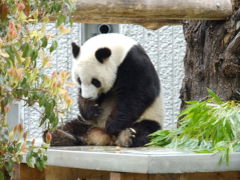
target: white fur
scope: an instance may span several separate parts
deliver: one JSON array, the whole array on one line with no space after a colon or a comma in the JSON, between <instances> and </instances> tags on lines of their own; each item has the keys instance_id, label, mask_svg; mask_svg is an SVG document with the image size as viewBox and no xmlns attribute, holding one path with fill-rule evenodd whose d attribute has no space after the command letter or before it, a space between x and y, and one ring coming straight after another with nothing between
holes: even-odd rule
<instances>
[{"instance_id":1,"label":"white fur","mask_svg":"<svg viewBox=\"0 0 240 180\"><path fill-rule=\"evenodd\" d=\"M142 120L146 120L146 119L155 121L157 122L163 127L165 113L164 112L163 102L162 93L155 99L155 100L152 105L147 108L139 118L136 122L141 122ZM116 103L116 99L112 97L108 97L103 103L102 106L101 104L103 110L104 110L100 115L97 122L91 122L97 127L104 128L105 126L106 121L114 108Z\"/></svg>"},{"instance_id":2,"label":"white fur","mask_svg":"<svg viewBox=\"0 0 240 180\"><path fill-rule=\"evenodd\" d=\"M118 67L122 62L129 51L137 42L130 38L120 34L101 34L90 39L82 46L80 50L80 54L74 62L72 69L72 78L76 83L79 76L81 79L81 86L82 94L83 98L89 98L96 99L100 93L109 91L113 85L115 81L117 74ZM138 122L145 119L153 120L159 122L163 127L164 111L162 101L162 92L155 100L152 105L145 110L141 116L137 121ZM101 106L104 111L103 111L94 126L104 128L106 121L111 113L114 107L115 107L116 99L112 97L108 97ZM95 52L100 48L104 48L105 46L111 50L111 55L103 64L99 62L95 57ZM92 77L98 79L102 84L101 88L97 88L91 84Z\"/></svg>"},{"instance_id":3,"label":"white fur","mask_svg":"<svg viewBox=\"0 0 240 180\"><path fill-rule=\"evenodd\" d=\"M165 114L164 112L163 101L162 93L160 91L160 94L155 100L152 105L148 107L137 121L138 122L139 122L145 119L156 121L159 123L160 123L161 127L163 127L163 123Z\"/></svg>"},{"instance_id":4,"label":"white fur","mask_svg":"<svg viewBox=\"0 0 240 180\"><path fill-rule=\"evenodd\" d=\"M73 81L77 82L77 78L80 77L82 84L81 83L82 97L87 98L96 99L100 93L105 93L110 90L114 83L116 78L116 74L118 67L122 62L129 51L137 42L130 38L120 34L111 33L113 34L101 34L94 37L90 39L83 44L80 49L80 54L74 62L72 68L72 75ZM100 48L104 48L105 46L111 50L111 56L106 60L105 60L103 64L98 61L95 57L95 52ZM92 77L98 79L102 84L101 88L97 88L91 84Z\"/></svg>"}]
</instances>

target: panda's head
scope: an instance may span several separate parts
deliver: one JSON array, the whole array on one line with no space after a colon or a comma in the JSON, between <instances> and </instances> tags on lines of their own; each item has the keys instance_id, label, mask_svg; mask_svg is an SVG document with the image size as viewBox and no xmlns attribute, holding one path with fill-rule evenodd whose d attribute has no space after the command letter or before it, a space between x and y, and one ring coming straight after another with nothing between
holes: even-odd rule
<instances>
[{"instance_id":1,"label":"panda's head","mask_svg":"<svg viewBox=\"0 0 240 180\"><path fill-rule=\"evenodd\" d=\"M128 37L118 34L102 34L92 38L87 41L80 47L74 43L72 43L72 52L75 60L74 60L72 68L72 77L73 81L77 83L81 89L81 96L86 99L89 99L93 100L98 98L101 94L106 93L112 88L117 76L117 71L119 66L122 62L128 52L131 48L136 42Z\"/></svg>"}]
</instances>

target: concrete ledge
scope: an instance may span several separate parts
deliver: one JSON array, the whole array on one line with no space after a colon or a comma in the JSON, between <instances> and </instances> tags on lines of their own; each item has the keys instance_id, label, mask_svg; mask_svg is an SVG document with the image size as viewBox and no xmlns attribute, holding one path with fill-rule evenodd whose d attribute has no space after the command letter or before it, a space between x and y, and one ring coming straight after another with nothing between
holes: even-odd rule
<instances>
[{"instance_id":1,"label":"concrete ledge","mask_svg":"<svg viewBox=\"0 0 240 180\"><path fill-rule=\"evenodd\" d=\"M182 173L205 172L235 171L240 171L240 153L232 153L230 156L230 160L228 168L225 163L219 164L220 154L199 154L188 152L172 151L174 150L155 148L122 148L118 149L115 147L108 147L86 146L80 146L76 147L53 147L48 150L48 166L56 166L76 168L94 170L113 171L118 172L141 173L149 174L172 173Z\"/></svg>"}]
</instances>

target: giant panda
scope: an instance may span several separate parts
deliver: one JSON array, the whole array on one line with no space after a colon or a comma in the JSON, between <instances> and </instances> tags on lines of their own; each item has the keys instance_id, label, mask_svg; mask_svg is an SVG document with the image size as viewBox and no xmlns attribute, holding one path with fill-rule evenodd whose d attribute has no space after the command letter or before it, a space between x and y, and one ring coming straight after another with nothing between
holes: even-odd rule
<instances>
[{"instance_id":1,"label":"giant panda","mask_svg":"<svg viewBox=\"0 0 240 180\"><path fill-rule=\"evenodd\" d=\"M72 43L72 51L74 59L72 69L72 78L79 88L79 95L78 102L80 114L77 119L70 121L63 125L53 132L53 136L52 145L116 145L126 147L137 147L142 146L149 142L148 135L162 128L163 124L164 114L162 99L162 94L160 86L160 81L156 71L149 57L141 46L134 40L121 34L113 33L101 34L89 39L80 47L75 43Z\"/></svg>"}]
</instances>

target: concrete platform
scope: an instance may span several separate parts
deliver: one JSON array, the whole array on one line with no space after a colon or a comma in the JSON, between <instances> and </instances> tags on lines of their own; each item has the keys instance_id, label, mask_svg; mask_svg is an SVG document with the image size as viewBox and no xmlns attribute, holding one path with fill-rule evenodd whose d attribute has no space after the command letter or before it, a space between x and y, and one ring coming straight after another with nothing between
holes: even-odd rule
<instances>
[{"instance_id":1,"label":"concrete platform","mask_svg":"<svg viewBox=\"0 0 240 180\"><path fill-rule=\"evenodd\" d=\"M172 150L168 149L154 148L123 148L109 147L87 146L79 146L77 147L53 147L48 150L48 166L55 166L75 168L118 172L140 173L149 174L174 173L183 173L206 172L236 171L240 171L240 153L231 153L230 158L229 166L227 167L225 163L219 164L220 154L201 154L189 152L177 151Z\"/></svg>"}]
</instances>

